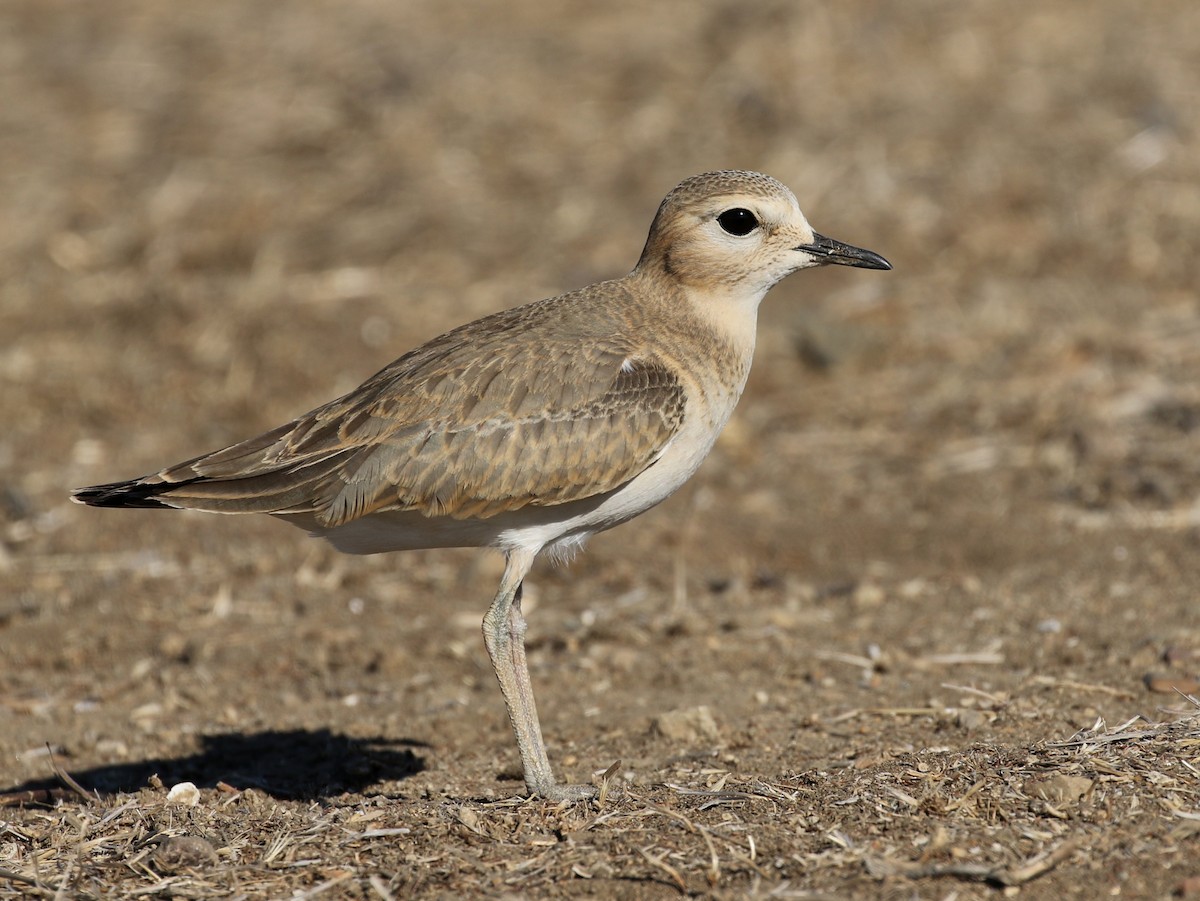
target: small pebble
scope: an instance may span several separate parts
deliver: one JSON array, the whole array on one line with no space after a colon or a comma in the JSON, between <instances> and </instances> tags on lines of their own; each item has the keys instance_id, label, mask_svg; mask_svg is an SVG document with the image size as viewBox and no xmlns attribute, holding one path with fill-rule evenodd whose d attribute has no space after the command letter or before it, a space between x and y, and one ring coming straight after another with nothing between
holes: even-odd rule
<instances>
[{"instance_id":1,"label":"small pebble","mask_svg":"<svg viewBox=\"0 0 1200 901\"><path fill-rule=\"evenodd\" d=\"M201 797L199 789L191 782L182 782L173 786L167 794L167 802L191 807L199 804Z\"/></svg>"},{"instance_id":2,"label":"small pebble","mask_svg":"<svg viewBox=\"0 0 1200 901\"><path fill-rule=\"evenodd\" d=\"M719 738L719 729L710 709L706 705L690 709L673 711L659 715L652 723L653 730L663 737L673 741L693 743L703 741L716 742Z\"/></svg>"}]
</instances>

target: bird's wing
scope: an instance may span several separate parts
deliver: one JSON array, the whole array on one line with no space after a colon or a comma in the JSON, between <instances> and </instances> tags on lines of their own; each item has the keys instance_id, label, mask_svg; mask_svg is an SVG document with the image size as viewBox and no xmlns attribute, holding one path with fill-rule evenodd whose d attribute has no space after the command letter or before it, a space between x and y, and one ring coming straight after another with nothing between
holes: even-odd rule
<instances>
[{"instance_id":1,"label":"bird's wing","mask_svg":"<svg viewBox=\"0 0 1200 901\"><path fill-rule=\"evenodd\" d=\"M397 360L353 392L269 433L180 464L134 484L164 505L229 512L308 513L329 528L379 510L416 510L430 516L485 518L529 505L551 506L606 493L631 480L655 461L683 423L686 390L672 371L658 360L634 354L614 337L582 339L555 328L531 343L531 324L499 313L484 330L468 327L451 332ZM513 324L523 340L514 340Z\"/></svg>"}]
</instances>

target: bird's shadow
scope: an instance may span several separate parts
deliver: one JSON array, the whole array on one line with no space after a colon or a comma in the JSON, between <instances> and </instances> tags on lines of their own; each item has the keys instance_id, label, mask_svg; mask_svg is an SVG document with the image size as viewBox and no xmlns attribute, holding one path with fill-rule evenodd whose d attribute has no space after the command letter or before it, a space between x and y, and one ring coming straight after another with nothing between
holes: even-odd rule
<instances>
[{"instance_id":1,"label":"bird's shadow","mask_svg":"<svg viewBox=\"0 0 1200 901\"><path fill-rule=\"evenodd\" d=\"M199 752L182 757L153 759L75 770L67 759L56 762L86 792L134 792L145 787L154 774L167 786L184 781L211 788L223 783L235 789L253 788L280 799L315 800L364 789L379 782L405 779L424 770L426 762L414 750L428 747L425 743L408 739L352 737L321 729L203 735ZM30 801L60 792L64 782L54 776L0 788L0 798L29 797Z\"/></svg>"}]
</instances>

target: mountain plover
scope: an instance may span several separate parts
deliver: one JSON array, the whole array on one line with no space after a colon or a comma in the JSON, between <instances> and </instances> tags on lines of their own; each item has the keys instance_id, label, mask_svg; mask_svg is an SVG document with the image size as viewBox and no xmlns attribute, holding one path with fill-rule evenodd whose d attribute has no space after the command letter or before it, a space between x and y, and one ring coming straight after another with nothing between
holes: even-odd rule
<instances>
[{"instance_id":1,"label":"mountain plover","mask_svg":"<svg viewBox=\"0 0 1200 901\"><path fill-rule=\"evenodd\" d=\"M774 284L797 270L829 264L884 270L892 268L882 256L814 233L789 189L769 176L745 171L718 171L689 178L669 192L657 211L636 268L621 278L486 316L413 349L349 393L267 433L137 479L75 490L73 500L98 507L180 508L223 513L266 513L298 526L354 555L439 547L494 547L507 559L498 592L483 620L484 640L505 700L530 792L551 799L587 798L594 788L556 782L545 751L526 661L521 584L539 552L567 556L592 534L621 524L663 501L690 477L708 453L742 393L751 364L759 302Z\"/></svg>"}]
</instances>

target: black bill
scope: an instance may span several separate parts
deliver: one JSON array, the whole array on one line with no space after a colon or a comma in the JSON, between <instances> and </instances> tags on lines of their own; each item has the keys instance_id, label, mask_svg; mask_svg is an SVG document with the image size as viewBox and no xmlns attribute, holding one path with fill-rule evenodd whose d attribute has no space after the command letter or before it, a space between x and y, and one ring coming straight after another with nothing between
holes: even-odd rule
<instances>
[{"instance_id":1,"label":"black bill","mask_svg":"<svg viewBox=\"0 0 1200 901\"><path fill-rule=\"evenodd\" d=\"M881 270L889 270L893 267L884 257L871 251L857 247L814 233L813 243L797 246L795 250L804 251L818 258L822 264L836 264L862 268Z\"/></svg>"}]
</instances>

